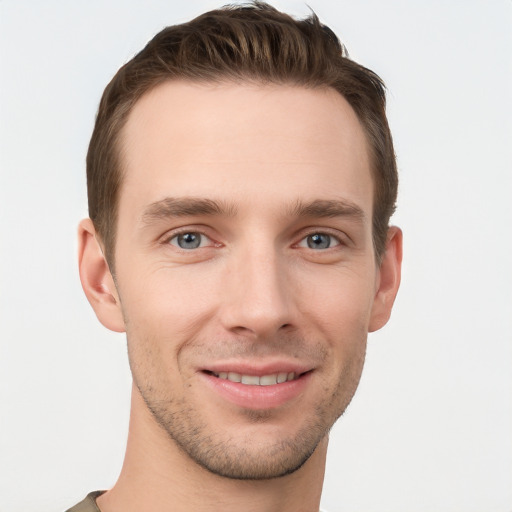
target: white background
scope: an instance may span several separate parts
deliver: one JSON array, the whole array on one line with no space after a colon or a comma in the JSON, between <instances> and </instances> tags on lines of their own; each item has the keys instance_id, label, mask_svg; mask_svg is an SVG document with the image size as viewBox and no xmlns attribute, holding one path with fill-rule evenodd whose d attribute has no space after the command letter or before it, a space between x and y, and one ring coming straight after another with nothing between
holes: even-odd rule
<instances>
[{"instance_id":1,"label":"white background","mask_svg":"<svg viewBox=\"0 0 512 512\"><path fill-rule=\"evenodd\" d=\"M347 1L310 0L311 5L346 43L352 57L381 74L389 88L389 117L395 139L401 178L399 210L394 220L406 233L403 283L391 322L384 330L370 337L366 369L353 403L333 431L322 505L331 512L474 512L512 511L512 148L512 4L511 0ZM221 5L222 1L112 1L0 0L0 512L59 512L92 490L112 486L120 468L126 439L130 383L124 337L108 332L98 323L83 296L76 269L76 224L86 214L85 155L100 94L113 73L160 29ZM302 1L280 1L274 5L301 16L309 12Z\"/></svg>"}]
</instances>

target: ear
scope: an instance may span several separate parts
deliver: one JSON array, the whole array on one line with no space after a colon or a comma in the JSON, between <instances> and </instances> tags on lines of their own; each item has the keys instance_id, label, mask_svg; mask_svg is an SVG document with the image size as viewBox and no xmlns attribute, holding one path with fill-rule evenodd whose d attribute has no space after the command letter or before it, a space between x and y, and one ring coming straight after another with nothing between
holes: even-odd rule
<instances>
[{"instance_id":1,"label":"ear","mask_svg":"<svg viewBox=\"0 0 512 512\"><path fill-rule=\"evenodd\" d=\"M377 276L377 285L370 319L369 332L375 331L383 327L388 321L390 317L393 304L399 288L401 277L402 249L402 231L397 227L389 227L387 238L385 253L384 253Z\"/></svg>"},{"instance_id":2,"label":"ear","mask_svg":"<svg viewBox=\"0 0 512 512\"><path fill-rule=\"evenodd\" d=\"M79 273L82 287L89 302L94 310L99 321L110 330L118 332L125 332L125 327L120 302L115 283L104 255L91 219L87 218L80 222L78 232Z\"/></svg>"}]
</instances>

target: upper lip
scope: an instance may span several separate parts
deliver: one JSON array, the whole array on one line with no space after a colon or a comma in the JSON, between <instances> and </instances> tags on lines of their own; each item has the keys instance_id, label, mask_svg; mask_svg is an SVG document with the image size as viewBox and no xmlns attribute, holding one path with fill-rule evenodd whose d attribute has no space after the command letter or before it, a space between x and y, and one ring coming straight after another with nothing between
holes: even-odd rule
<instances>
[{"instance_id":1,"label":"upper lip","mask_svg":"<svg viewBox=\"0 0 512 512\"><path fill-rule=\"evenodd\" d=\"M212 372L217 374L223 372L234 372L243 375L258 376L262 376L280 373L289 373L294 372L297 376L314 369L311 365L283 360L279 360L263 362L232 360L234 361L225 361L212 363L200 368L200 371Z\"/></svg>"}]
</instances>

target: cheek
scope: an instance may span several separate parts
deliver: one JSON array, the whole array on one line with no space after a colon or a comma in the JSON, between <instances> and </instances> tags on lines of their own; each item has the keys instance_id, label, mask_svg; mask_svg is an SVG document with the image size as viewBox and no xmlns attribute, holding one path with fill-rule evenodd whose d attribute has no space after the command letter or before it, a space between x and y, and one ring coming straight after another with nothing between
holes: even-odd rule
<instances>
[{"instance_id":1,"label":"cheek","mask_svg":"<svg viewBox=\"0 0 512 512\"><path fill-rule=\"evenodd\" d=\"M332 338L358 336L367 334L374 296L374 273L370 267L357 272L350 269L338 269L321 276L311 276L308 285L303 288L301 309L303 314L316 318L317 326Z\"/></svg>"},{"instance_id":2,"label":"cheek","mask_svg":"<svg viewBox=\"0 0 512 512\"><path fill-rule=\"evenodd\" d=\"M328 356L325 360L325 372L320 373L325 380L326 390L334 385L336 390L332 399L339 400L346 406L357 386L361 373L365 357L368 329L373 301L374 287L372 281L366 277L364 272L359 274L349 271L335 272L324 284L330 285L310 287L309 299L304 302L303 315L304 327L309 333L309 337L320 336L327 345ZM370 266L367 274L372 275ZM315 331L308 331L313 325Z\"/></svg>"},{"instance_id":3,"label":"cheek","mask_svg":"<svg viewBox=\"0 0 512 512\"><path fill-rule=\"evenodd\" d=\"M165 346L166 350L179 351L181 345L194 338L200 326L214 314L217 297L216 291L218 284L215 276L196 265L185 267L167 268L163 266L143 274L132 273L136 278L129 275L123 280L119 290L127 331L135 339Z\"/></svg>"}]
</instances>

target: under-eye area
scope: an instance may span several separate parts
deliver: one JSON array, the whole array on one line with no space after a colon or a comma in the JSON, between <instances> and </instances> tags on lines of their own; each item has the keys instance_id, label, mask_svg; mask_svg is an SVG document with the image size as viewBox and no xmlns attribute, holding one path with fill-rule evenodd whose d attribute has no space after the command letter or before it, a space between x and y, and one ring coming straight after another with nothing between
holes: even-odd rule
<instances>
[{"instance_id":1,"label":"under-eye area","mask_svg":"<svg viewBox=\"0 0 512 512\"><path fill-rule=\"evenodd\" d=\"M281 372L258 376L241 374L236 372L215 372L208 370L202 371L207 374L224 380L228 380L232 382L256 386L267 386L279 384L296 380L311 372L311 370L302 373L290 372Z\"/></svg>"}]
</instances>

